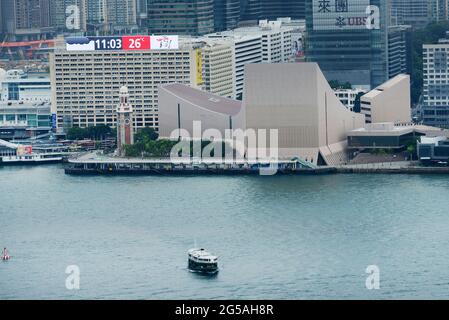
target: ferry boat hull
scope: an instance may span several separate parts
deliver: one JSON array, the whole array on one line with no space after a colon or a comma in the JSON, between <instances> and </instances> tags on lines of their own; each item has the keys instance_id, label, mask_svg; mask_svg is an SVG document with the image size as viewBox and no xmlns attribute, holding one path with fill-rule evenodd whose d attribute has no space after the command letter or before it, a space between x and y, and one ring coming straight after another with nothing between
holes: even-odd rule
<instances>
[{"instance_id":1,"label":"ferry boat hull","mask_svg":"<svg viewBox=\"0 0 449 320\"><path fill-rule=\"evenodd\" d=\"M63 157L60 155L37 154L36 154L35 155L19 156L0 156L0 165L24 165L31 164L29 165L42 164L59 163L63 161Z\"/></svg>"},{"instance_id":2,"label":"ferry boat hull","mask_svg":"<svg viewBox=\"0 0 449 320\"><path fill-rule=\"evenodd\" d=\"M207 274L215 274L219 271L218 264L218 257L212 255L203 249L190 249L188 252L188 269L192 272Z\"/></svg>"},{"instance_id":3,"label":"ferry boat hull","mask_svg":"<svg viewBox=\"0 0 449 320\"><path fill-rule=\"evenodd\" d=\"M203 263L198 263L194 261L189 259L188 266L189 270L192 272L202 273L209 274L214 274L218 272L219 271L217 263L207 263L209 264Z\"/></svg>"}]
</instances>

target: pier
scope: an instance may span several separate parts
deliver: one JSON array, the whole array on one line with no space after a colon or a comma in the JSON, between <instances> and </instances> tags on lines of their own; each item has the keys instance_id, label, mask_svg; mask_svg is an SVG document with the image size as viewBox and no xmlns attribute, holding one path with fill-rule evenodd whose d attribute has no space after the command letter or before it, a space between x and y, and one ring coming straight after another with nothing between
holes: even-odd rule
<instances>
[{"instance_id":1,"label":"pier","mask_svg":"<svg viewBox=\"0 0 449 320\"><path fill-rule=\"evenodd\" d=\"M65 173L75 175L117 175L121 174L130 175L231 175L262 175L285 174L327 174L336 172L336 167L319 167L298 159L270 162L272 163L262 163L243 161L228 161L218 162L213 159L193 159L178 163L174 162L169 158L163 159L147 158L149 159L133 158L111 157L94 154L87 154L74 159L69 159L65 167Z\"/></svg>"},{"instance_id":2,"label":"pier","mask_svg":"<svg viewBox=\"0 0 449 320\"><path fill-rule=\"evenodd\" d=\"M403 161L384 163L377 163L353 165L344 165L336 167L326 166L316 166L296 158L291 160L280 160L270 163L262 163L243 161L226 161L217 163L214 159L194 159L181 163L174 163L170 158L129 158L104 156L100 154L88 153L76 158L69 159L65 166L65 173L72 175L182 175L186 176L193 175L307 175L330 174L449 174L449 167L432 167L420 166L417 162Z\"/></svg>"}]
</instances>

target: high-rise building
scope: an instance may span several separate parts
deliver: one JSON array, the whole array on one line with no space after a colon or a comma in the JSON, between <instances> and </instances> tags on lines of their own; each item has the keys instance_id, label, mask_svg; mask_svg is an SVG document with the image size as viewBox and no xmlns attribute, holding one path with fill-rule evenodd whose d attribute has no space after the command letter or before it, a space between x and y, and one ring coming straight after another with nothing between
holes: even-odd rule
<instances>
[{"instance_id":1,"label":"high-rise building","mask_svg":"<svg viewBox=\"0 0 449 320\"><path fill-rule=\"evenodd\" d=\"M107 9L107 0L87 0L87 21L88 29L95 30L104 29L108 22L107 15L108 14Z\"/></svg>"},{"instance_id":2,"label":"high-rise building","mask_svg":"<svg viewBox=\"0 0 449 320\"><path fill-rule=\"evenodd\" d=\"M2 5L0 2L0 34L3 34L4 30L3 21L3 16Z\"/></svg>"},{"instance_id":3,"label":"high-rise building","mask_svg":"<svg viewBox=\"0 0 449 320\"><path fill-rule=\"evenodd\" d=\"M81 32L86 31L87 0L51 0L51 9L50 7L52 25L58 30L64 31Z\"/></svg>"},{"instance_id":4,"label":"high-rise building","mask_svg":"<svg viewBox=\"0 0 449 320\"><path fill-rule=\"evenodd\" d=\"M307 26L306 57L308 61L317 62L328 80L337 80L341 82L348 82L355 86L362 86L370 88L376 87L388 79L388 39L387 35L388 19L388 13L387 0L306 0L306 22ZM374 9L380 14L374 18L370 17ZM371 13L367 14L366 9L370 9ZM372 22L367 26L367 21Z\"/></svg>"},{"instance_id":5,"label":"high-rise building","mask_svg":"<svg viewBox=\"0 0 449 320\"><path fill-rule=\"evenodd\" d=\"M235 96L235 70L234 43L231 41L216 41L209 39L201 49L202 55L202 75L204 83L204 89L209 92L225 97L231 98Z\"/></svg>"},{"instance_id":6,"label":"high-rise building","mask_svg":"<svg viewBox=\"0 0 449 320\"><path fill-rule=\"evenodd\" d=\"M261 6L260 4L260 0L242 0L240 1L241 11L241 16L240 20L243 21L256 21L260 19L262 12Z\"/></svg>"},{"instance_id":7,"label":"high-rise building","mask_svg":"<svg viewBox=\"0 0 449 320\"><path fill-rule=\"evenodd\" d=\"M50 18L50 0L9 0L7 1L1 1L3 22L4 31L11 36L11 40L28 40L39 39L43 35L50 32L51 21Z\"/></svg>"},{"instance_id":8,"label":"high-rise building","mask_svg":"<svg viewBox=\"0 0 449 320\"><path fill-rule=\"evenodd\" d=\"M266 62L267 63L276 63L287 62L291 60L294 54L292 47L292 37L295 27L288 26L284 26L281 21L271 21L261 20L258 26L236 28L232 30L205 35L206 38L221 39L228 39L234 42L235 58L235 66L236 86L234 98L241 98L243 93L244 77L244 68L246 64Z\"/></svg>"},{"instance_id":9,"label":"high-rise building","mask_svg":"<svg viewBox=\"0 0 449 320\"><path fill-rule=\"evenodd\" d=\"M296 20L305 18L305 0L214 0L214 11L215 31L222 31L232 29L241 26L245 26L253 24L257 24L257 20L264 19L275 20L282 17L289 17Z\"/></svg>"},{"instance_id":10,"label":"high-rise building","mask_svg":"<svg viewBox=\"0 0 449 320\"><path fill-rule=\"evenodd\" d=\"M429 0L430 12L430 20L433 22L438 22L448 20L448 0L431 0L430 2Z\"/></svg>"},{"instance_id":11,"label":"high-rise building","mask_svg":"<svg viewBox=\"0 0 449 320\"><path fill-rule=\"evenodd\" d=\"M392 20L395 24L404 25L410 25L414 28L422 28L432 21L439 21L447 19L447 0L391 0L391 14Z\"/></svg>"},{"instance_id":12,"label":"high-rise building","mask_svg":"<svg viewBox=\"0 0 449 320\"><path fill-rule=\"evenodd\" d=\"M305 19L305 0L260 0L261 4L261 18L266 19L276 19L280 17L290 17L293 19Z\"/></svg>"},{"instance_id":13,"label":"high-rise building","mask_svg":"<svg viewBox=\"0 0 449 320\"><path fill-rule=\"evenodd\" d=\"M449 68L448 64L449 52L449 41L446 39L441 39L438 44L423 44L423 87L421 111L421 116L424 124L438 127L449 128Z\"/></svg>"},{"instance_id":14,"label":"high-rise building","mask_svg":"<svg viewBox=\"0 0 449 320\"><path fill-rule=\"evenodd\" d=\"M148 0L148 28L150 33L157 34L201 35L214 31L214 0L176 0L172 1L166 0Z\"/></svg>"},{"instance_id":15,"label":"high-rise building","mask_svg":"<svg viewBox=\"0 0 449 320\"><path fill-rule=\"evenodd\" d=\"M136 10L137 22L139 27L146 27L148 14L147 0L136 0Z\"/></svg>"},{"instance_id":16,"label":"high-rise building","mask_svg":"<svg viewBox=\"0 0 449 320\"><path fill-rule=\"evenodd\" d=\"M111 30L128 30L133 27L137 27L137 5L136 0L107 0L107 20Z\"/></svg>"},{"instance_id":17,"label":"high-rise building","mask_svg":"<svg viewBox=\"0 0 449 320\"><path fill-rule=\"evenodd\" d=\"M392 78L399 74L412 74L412 46L411 42L412 38L412 33L411 26L390 26L388 29L388 77Z\"/></svg>"},{"instance_id":18,"label":"high-rise building","mask_svg":"<svg viewBox=\"0 0 449 320\"><path fill-rule=\"evenodd\" d=\"M85 127L101 124L116 126L116 115L115 111L119 90L124 84L129 88L130 102L133 106L133 118L134 128L151 127L158 129L158 87L163 84L174 83L180 83L195 86L201 86L201 65L198 61L198 49L192 45L182 45L179 49L169 50L115 51L69 51L57 48L50 55L50 70L52 89L52 111L57 114L58 129L72 126Z\"/></svg>"},{"instance_id":19,"label":"high-rise building","mask_svg":"<svg viewBox=\"0 0 449 320\"><path fill-rule=\"evenodd\" d=\"M232 29L237 27L241 19L241 13L240 0L214 0L214 17L215 31L220 31Z\"/></svg>"}]
</instances>

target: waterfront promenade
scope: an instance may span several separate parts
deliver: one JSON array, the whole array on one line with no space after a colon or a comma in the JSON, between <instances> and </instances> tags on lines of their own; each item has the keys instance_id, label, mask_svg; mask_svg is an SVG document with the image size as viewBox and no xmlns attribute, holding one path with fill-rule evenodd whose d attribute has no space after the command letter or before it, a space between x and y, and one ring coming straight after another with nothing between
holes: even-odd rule
<instances>
[{"instance_id":1,"label":"waterfront promenade","mask_svg":"<svg viewBox=\"0 0 449 320\"><path fill-rule=\"evenodd\" d=\"M254 162L226 160L222 163L218 163L213 159L204 159L200 161L193 158L186 163L174 163L170 158L127 158L106 156L98 153L88 153L78 157L69 159L65 167L65 174L82 175L112 175L125 174L148 175L241 175L260 174L264 175L281 174L346 174L449 174L449 167L430 167L420 166L418 161L401 161L374 163L341 165L336 167L328 166L316 166L296 158L289 160L280 160L275 162L264 164Z\"/></svg>"},{"instance_id":2,"label":"waterfront promenade","mask_svg":"<svg viewBox=\"0 0 449 320\"><path fill-rule=\"evenodd\" d=\"M65 169L66 174L86 175L111 174L130 174L153 175L240 175L260 174L262 175L285 174L323 174L335 172L336 167L319 167L297 158L289 160L274 160L268 163L263 163L252 161L228 159L214 159L212 158L204 159L189 158L178 161L167 158L129 158L105 156L99 153L88 153L75 158L69 159Z\"/></svg>"}]
</instances>

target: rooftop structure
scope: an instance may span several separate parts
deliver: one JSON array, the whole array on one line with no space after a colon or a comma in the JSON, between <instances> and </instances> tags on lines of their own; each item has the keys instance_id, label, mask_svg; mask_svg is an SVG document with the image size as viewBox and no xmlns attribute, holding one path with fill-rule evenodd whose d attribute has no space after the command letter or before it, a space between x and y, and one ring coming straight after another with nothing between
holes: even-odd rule
<instances>
[{"instance_id":1,"label":"rooftop structure","mask_svg":"<svg viewBox=\"0 0 449 320\"><path fill-rule=\"evenodd\" d=\"M32 102L50 102L51 96L50 78L48 73L27 73L22 70L8 70L3 79L0 79L0 101L17 101L34 103Z\"/></svg>"},{"instance_id":2,"label":"rooftop structure","mask_svg":"<svg viewBox=\"0 0 449 320\"><path fill-rule=\"evenodd\" d=\"M242 128L243 124L240 114L242 104L241 101L225 98L180 84L168 84L159 88L159 103L160 107L159 111L160 133L161 137L169 137L173 131L179 128L187 130L192 137L193 135L193 121L201 121L201 128L203 131L210 128L220 130L223 138L226 129Z\"/></svg>"},{"instance_id":3,"label":"rooftop structure","mask_svg":"<svg viewBox=\"0 0 449 320\"><path fill-rule=\"evenodd\" d=\"M387 122L404 123L409 123L411 120L410 84L410 76L408 75L400 74L365 94L361 98L361 113L365 114L367 123Z\"/></svg>"},{"instance_id":4,"label":"rooftop structure","mask_svg":"<svg viewBox=\"0 0 449 320\"><path fill-rule=\"evenodd\" d=\"M424 164L438 164L447 166L449 161L449 140L447 136L430 137L421 137L421 139L417 144L417 151L419 160Z\"/></svg>"},{"instance_id":5,"label":"rooftop structure","mask_svg":"<svg viewBox=\"0 0 449 320\"><path fill-rule=\"evenodd\" d=\"M417 137L428 136L426 137L445 136L449 136L449 130L443 130L439 128L422 125L409 124L397 125L391 122L385 123L377 123L367 124L363 127L348 132L348 149L403 149L408 145L415 142Z\"/></svg>"},{"instance_id":6,"label":"rooftop structure","mask_svg":"<svg viewBox=\"0 0 449 320\"><path fill-rule=\"evenodd\" d=\"M0 139L23 139L49 132L52 129L53 125L51 110L51 106L49 102L32 103L28 102L0 102Z\"/></svg>"}]
</instances>

